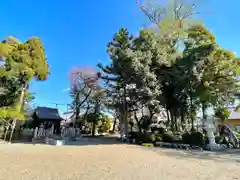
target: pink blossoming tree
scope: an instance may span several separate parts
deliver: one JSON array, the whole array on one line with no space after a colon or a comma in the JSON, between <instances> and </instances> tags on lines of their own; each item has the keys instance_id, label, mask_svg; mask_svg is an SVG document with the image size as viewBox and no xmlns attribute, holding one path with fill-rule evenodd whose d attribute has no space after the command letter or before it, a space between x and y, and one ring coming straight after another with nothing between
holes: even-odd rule
<instances>
[{"instance_id":1,"label":"pink blossoming tree","mask_svg":"<svg viewBox=\"0 0 240 180\"><path fill-rule=\"evenodd\" d=\"M73 106L71 106L75 116L76 116L75 119L76 120L80 119L80 110L86 103L90 96L93 92L95 89L99 88L100 84L99 82L101 75L97 70L92 67L73 67L69 75L70 83L70 94L73 100L72 105Z\"/></svg>"}]
</instances>

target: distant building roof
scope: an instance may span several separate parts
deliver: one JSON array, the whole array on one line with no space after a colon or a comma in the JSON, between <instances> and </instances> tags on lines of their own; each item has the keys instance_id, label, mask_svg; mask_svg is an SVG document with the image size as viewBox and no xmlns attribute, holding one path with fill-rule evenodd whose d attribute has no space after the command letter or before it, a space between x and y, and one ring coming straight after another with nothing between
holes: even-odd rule
<instances>
[{"instance_id":1,"label":"distant building roof","mask_svg":"<svg viewBox=\"0 0 240 180\"><path fill-rule=\"evenodd\" d=\"M240 120L240 112L233 111L230 113L229 120Z\"/></svg>"},{"instance_id":2,"label":"distant building roof","mask_svg":"<svg viewBox=\"0 0 240 180\"><path fill-rule=\"evenodd\" d=\"M62 119L59 114L58 109L45 107L37 107L34 112L35 114L36 112L37 117L40 119L58 120L62 120Z\"/></svg>"}]
</instances>

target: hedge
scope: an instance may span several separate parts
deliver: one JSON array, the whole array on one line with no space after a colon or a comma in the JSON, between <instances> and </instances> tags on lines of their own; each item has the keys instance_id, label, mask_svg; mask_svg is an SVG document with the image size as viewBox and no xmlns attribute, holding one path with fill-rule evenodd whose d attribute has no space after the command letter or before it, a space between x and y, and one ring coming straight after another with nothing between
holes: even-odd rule
<instances>
[{"instance_id":1,"label":"hedge","mask_svg":"<svg viewBox=\"0 0 240 180\"><path fill-rule=\"evenodd\" d=\"M185 133L182 135L183 143L185 144L189 144L193 146L203 146L205 143L205 139L203 133L199 132L194 132L188 133L189 132Z\"/></svg>"}]
</instances>

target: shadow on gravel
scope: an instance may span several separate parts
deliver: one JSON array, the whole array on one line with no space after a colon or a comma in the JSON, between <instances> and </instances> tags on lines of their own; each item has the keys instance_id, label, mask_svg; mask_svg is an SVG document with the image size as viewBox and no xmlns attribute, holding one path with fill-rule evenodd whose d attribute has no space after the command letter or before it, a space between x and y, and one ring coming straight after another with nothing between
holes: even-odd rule
<instances>
[{"instance_id":1,"label":"shadow on gravel","mask_svg":"<svg viewBox=\"0 0 240 180\"><path fill-rule=\"evenodd\" d=\"M122 143L118 137L104 136L95 136L97 137L85 136L87 137L83 137L75 141L70 141L66 144L69 146L69 145L72 146L85 146L102 145L111 145L120 144L124 144L123 141Z\"/></svg>"},{"instance_id":2,"label":"shadow on gravel","mask_svg":"<svg viewBox=\"0 0 240 180\"><path fill-rule=\"evenodd\" d=\"M155 147L156 148L149 148L143 147L143 148L151 150L160 155L164 155L181 159L185 158L188 159L210 160L213 160L217 162L229 162L240 163L240 149L237 154L237 150L235 153L227 152L215 152L196 150L185 150L171 149Z\"/></svg>"},{"instance_id":3,"label":"shadow on gravel","mask_svg":"<svg viewBox=\"0 0 240 180\"><path fill-rule=\"evenodd\" d=\"M93 137L89 136L84 136L82 137L77 139L73 141L72 140L66 141L68 142L64 145L62 146L86 146L103 145L112 145L119 144L123 144L125 143L121 142L119 138L114 136L97 136ZM34 145L36 144L49 145L44 143L44 140L36 142L32 142L31 140L19 140L15 141L12 141L11 145L12 144L30 144Z\"/></svg>"},{"instance_id":4,"label":"shadow on gravel","mask_svg":"<svg viewBox=\"0 0 240 180\"><path fill-rule=\"evenodd\" d=\"M192 150L172 149L156 147L148 147L140 146L136 145L136 146L145 150L150 150L160 155L164 155L181 159L184 158L190 159L209 160L213 160L217 162L235 162L240 163L240 149L238 150L231 150L219 152L215 152L196 150ZM89 136L85 136L80 138L75 141L68 141L66 145L62 145L65 146L88 146L107 145L127 144L122 142L118 137L114 136L97 136L93 137ZM37 144L48 145L43 142L39 142L35 143L27 141L13 141L12 144L31 144L33 145Z\"/></svg>"}]
</instances>

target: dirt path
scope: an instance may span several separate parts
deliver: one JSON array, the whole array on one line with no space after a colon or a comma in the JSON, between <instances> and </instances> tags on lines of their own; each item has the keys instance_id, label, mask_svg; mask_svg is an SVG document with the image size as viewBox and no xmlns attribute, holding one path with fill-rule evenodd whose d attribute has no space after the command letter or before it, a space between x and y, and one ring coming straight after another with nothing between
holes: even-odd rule
<instances>
[{"instance_id":1,"label":"dirt path","mask_svg":"<svg viewBox=\"0 0 240 180\"><path fill-rule=\"evenodd\" d=\"M64 146L60 147L41 145L32 145L15 144L11 145L0 145L0 180L82 180L167 180L207 180L240 180L240 164L233 162L224 162L213 160L215 159L210 160L202 158L190 158L173 155L174 150L165 150L157 149L153 150L140 147L120 144L108 145L72 146Z\"/></svg>"}]
</instances>

